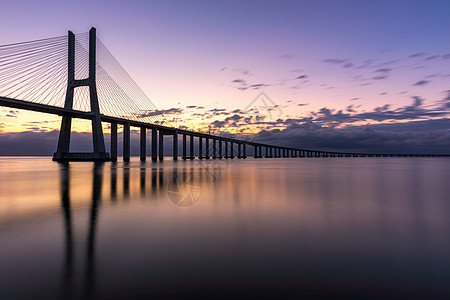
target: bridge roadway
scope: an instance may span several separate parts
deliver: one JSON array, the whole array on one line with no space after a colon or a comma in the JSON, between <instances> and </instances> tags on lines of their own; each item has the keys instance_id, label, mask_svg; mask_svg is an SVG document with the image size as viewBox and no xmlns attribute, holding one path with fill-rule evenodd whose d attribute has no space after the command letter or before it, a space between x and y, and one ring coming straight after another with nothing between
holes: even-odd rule
<instances>
[{"instance_id":1,"label":"bridge roadway","mask_svg":"<svg viewBox=\"0 0 450 300\"><path fill-rule=\"evenodd\" d=\"M149 128L152 132L152 160L158 160L157 152L158 136L157 132L159 132L159 159L163 161L163 136L168 135L173 136L173 157L176 161L178 157L178 135L182 134L182 159L195 159L194 146L194 137L198 138L198 159L220 158L235 158L234 145L237 144L237 158L247 158L247 146L254 146L254 158L302 157L450 157L450 154L384 154L341 152L322 151L302 149L272 145L223 137L153 124L146 123L122 118L101 115L101 121L106 122L111 124L111 160L117 160L117 124L123 125L123 157L124 161L129 161L130 157L130 127L136 127L140 128L140 157L143 162L146 158L146 133ZM62 116L69 116L73 118L86 119L91 120L95 115L91 112L87 112L53 106L14 99L4 97L0 97L0 106L51 114ZM190 136L189 157L187 154L187 136ZM210 155L210 139L212 142L212 158ZM203 151L203 139L205 139L205 148ZM263 155L263 147L265 150Z\"/></svg>"}]
</instances>

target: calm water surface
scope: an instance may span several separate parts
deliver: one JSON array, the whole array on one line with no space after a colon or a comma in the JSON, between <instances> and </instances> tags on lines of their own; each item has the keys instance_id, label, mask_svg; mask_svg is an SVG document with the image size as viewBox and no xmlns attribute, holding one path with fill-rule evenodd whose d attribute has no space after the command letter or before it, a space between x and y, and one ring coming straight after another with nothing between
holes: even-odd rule
<instances>
[{"instance_id":1,"label":"calm water surface","mask_svg":"<svg viewBox=\"0 0 450 300\"><path fill-rule=\"evenodd\" d=\"M222 298L257 295L262 299L293 296L366 297L449 298L450 292L450 159L366 158L255 159L224 161L165 161L161 163L141 163L136 158L130 163L80 163L60 164L51 162L50 158L0 158L0 299L69 299L90 298L94 299L199 297Z\"/></svg>"}]
</instances>

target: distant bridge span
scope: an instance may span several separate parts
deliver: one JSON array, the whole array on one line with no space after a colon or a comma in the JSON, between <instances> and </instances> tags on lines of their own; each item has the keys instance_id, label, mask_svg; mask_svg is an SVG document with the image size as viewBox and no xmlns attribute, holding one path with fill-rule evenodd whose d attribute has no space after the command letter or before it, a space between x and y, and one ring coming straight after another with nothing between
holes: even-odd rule
<instances>
[{"instance_id":1,"label":"distant bridge span","mask_svg":"<svg viewBox=\"0 0 450 300\"><path fill-rule=\"evenodd\" d=\"M147 155L147 130L151 131L151 160L164 160L164 136L169 135L173 137L173 159L178 160L178 136L182 135L182 159L218 159L247 158L248 146L253 147L253 158L302 157L450 157L450 154L382 154L326 151L312 150L280 146L236 139L159 125L154 119L159 115L149 110L139 116L134 97L150 101L117 63L110 56L108 62L118 70L120 76L112 75L104 66L97 63L96 30L92 28L89 33L88 46L83 47L82 42L88 38L82 36L77 39L70 30L67 39L57 38L0 46L0 106L62 116L61 127L57 150L52 159L56 161L100 161L117 160L117 124L123 125L123 161L130 161L130 127L140 128L140 159L145 162ZM69 152L72 118L91 120L94 153L77 153ZM111 138L110 153L106 152L101 122L111 123ZM84 109L73 109L75 89L81 87L79 96L88 103ZM85 65L77 68L75 50L84 54ZM111 115L100 113L100 106L108 111ZM42 97L33 101L21 100L37 96ZM83 79L76 79L75 74L88 76ZM64 98L64 102L53 103L54 99ZM198 149L194 149L194 138L197 138ZM41 99L48 99L47 103L41 103ZM129 85L124 87L118 84L125 83ZM47 68L43 71L39 70L43 66ZM59 81L59 86L53 83ZM125 106L119 107L119 103Z\"/></svg>"}]
</instances>

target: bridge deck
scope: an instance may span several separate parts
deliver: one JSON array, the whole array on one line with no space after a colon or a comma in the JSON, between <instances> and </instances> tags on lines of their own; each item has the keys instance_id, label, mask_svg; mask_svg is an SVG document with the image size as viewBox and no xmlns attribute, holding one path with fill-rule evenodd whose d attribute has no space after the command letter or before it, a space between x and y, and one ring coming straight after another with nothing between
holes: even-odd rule
<instances>
[{"instance_id":1,"label":"bridge deck","mask_svg":"<svg viewBox=\"0 0 450 300\"><path fill-rule=\"evenodd\" d=\"M197 137L213 139L240 144L244 144L259 147L266 147L279 148L291 151L300 151L301 154L293 156L307 157L450 157L450 154L390 154L368 153L351 153L345 152L323 151L287 147L240 140L203 133L169 127L156 124L152 124L128 119L101 115L101 121L104 122L120 124L122 125L127 124L130 126L151 129L156 129L164 135L183 134ZM93 113L42 104L27 101L8 98L4 97L0 97L0 106L51 114L62 116L69 116L73 118L86 119L90 120L94 117ZM292 155L281 153L273 155L266 155L264 157L291 157ZM258 157L263 157L261 152Z\"/></svg>"}]
</instances>

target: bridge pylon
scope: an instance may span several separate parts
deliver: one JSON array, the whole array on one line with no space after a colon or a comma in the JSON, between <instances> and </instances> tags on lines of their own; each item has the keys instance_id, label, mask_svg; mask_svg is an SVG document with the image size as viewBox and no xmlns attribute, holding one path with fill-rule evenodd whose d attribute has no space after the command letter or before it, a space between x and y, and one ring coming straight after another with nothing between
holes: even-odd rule
<instances>
[{"instance_id":1,"label":"bridge pylon","mask_svg":"<svg viewBox=\"0 0 450 300\"><path fill-rule=\"evenodd\" d=\"M57 149L53 156L53 161L111 161L110 154L106 152L101 121L101 117L98 100L96 82L96 30L93 26L89 32L89 74L87 79L75 79L75 35L70 30L68 33L68 77L67 88L64 109L73 109L74 91L75 87L88 86L89 88L92 129L93 147L94 153L77 153L69 151L70 147L71 127L72 117L68 115L63 115Z\"/></svg>"}]
</instances>

